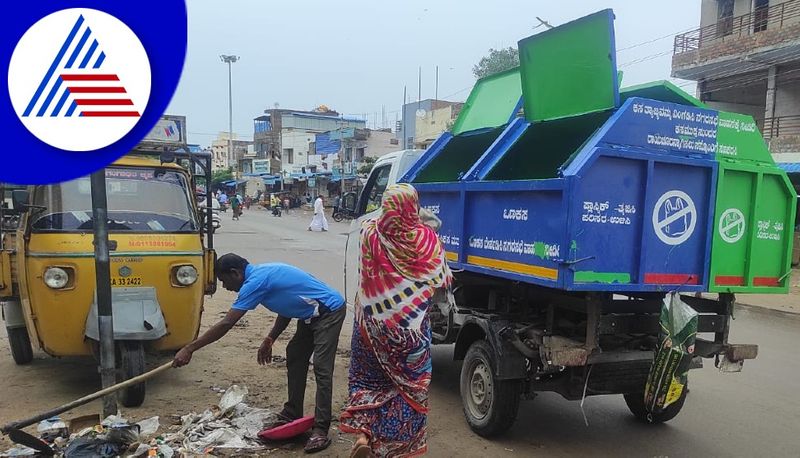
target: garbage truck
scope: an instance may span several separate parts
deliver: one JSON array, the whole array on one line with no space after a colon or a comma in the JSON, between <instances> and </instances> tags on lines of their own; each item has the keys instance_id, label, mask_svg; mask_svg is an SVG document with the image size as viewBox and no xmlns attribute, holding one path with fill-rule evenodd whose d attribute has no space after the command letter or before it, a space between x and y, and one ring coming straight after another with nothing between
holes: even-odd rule
<instances>
[{"instance_id":1,"label":"garbage truck","mask_svg":"<svg viewBox=\"0 0 800 458\"><path fill-rule=\"evenodd\" d=\"M478 80L450 132L443 133L416 161L403 161L416 152L401 152L390 160L376 163L353 210L357 216L351 235L378 204L392 176L417 188L421 205L442 220L438 234L455 278L455 306L445 303L432 304L430 315L434 344L454 344L454 360L462 360L460 391L466 421L476 433L488 437L502 433L514 423L520 401L550 390L572 401L595 395L622 395L633 416L648 423L661 423L676 417L687 399L690 384L686 377L669 403L657 411L645 405L645 392L651 387L659 350L676 343L665 338L664 311L677 302L684 305L694 318L691 344L685 346L689 368L700 368L708 358L722 371L741 371L745 360L757 358L757 344L728 342L737 293L788 293L791 272L792 232L797 196L784 171L776 167L752 117L712 109L667 81L619 89L620 74L616 70L612 10L605 10L519 41L520 67ZM357 251L349 240L345 268L347 296L351 301L357 286Z\"/></svg>"}]
</instances>

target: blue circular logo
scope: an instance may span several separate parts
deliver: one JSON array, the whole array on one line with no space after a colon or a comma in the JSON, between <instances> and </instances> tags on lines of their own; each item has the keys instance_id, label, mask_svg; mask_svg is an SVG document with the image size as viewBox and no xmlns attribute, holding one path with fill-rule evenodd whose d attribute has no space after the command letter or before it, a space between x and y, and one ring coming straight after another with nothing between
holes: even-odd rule
<instances>
[{"instance_id":1,"label":"blue circular logo","mask_svg":"<svg viewBox=\"0 0 800 458\"><path fill-rule=\"evenodd\" d=\"M63 181L86 175L107 165L134 148L139 141L152 130L165 110L177 86L185 58L187 35L186 12L184 0L131 2L30 2L16 4L3 30L2 59L8 79L7 89L0 114L6 141L0 168L0 181L18 184L39 184Z\"/></svg>"}]
</instances>

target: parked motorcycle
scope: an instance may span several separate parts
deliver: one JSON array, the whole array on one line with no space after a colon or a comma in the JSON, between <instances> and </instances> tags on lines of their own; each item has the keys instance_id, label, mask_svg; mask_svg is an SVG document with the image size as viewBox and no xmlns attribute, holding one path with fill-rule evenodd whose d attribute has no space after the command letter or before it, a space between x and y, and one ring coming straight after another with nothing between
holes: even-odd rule
<instances>
[{"instance_id":1,"label":"parked motorcycle","mask_svg":"<svg viewBox=\"0 0 800 458\"><path fill-rule=\"evenodd\" d=\"M355 218L355 215L353 211L345 208L338 207L334 209L334 211L332 216L335 222L341 222L346 219L351 220Z\"/></svg>"}]
</instances>

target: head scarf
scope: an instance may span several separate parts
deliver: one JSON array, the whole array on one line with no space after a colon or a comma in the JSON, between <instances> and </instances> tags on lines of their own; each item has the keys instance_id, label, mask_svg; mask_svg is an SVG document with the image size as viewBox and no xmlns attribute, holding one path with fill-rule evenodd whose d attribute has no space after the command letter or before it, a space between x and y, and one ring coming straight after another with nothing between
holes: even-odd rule
<instances>
[{"instance_id":1,"label":"head scarf","mask_svg":"<svg viewBox=\"0 0 800 458\"><path fill-rule=\"evenodd\" d=\"M444 252L435 230L421 220L418 195L415 189L407 184L397 184L387 188L383 194L381 214L377 218L366 221L362 227L359 302L366 316L384 321L391 326L397 325L418 330L429 302L438 288L448 288L452 282L452 276L445 260Z\"/></svg>"}]
</instances>

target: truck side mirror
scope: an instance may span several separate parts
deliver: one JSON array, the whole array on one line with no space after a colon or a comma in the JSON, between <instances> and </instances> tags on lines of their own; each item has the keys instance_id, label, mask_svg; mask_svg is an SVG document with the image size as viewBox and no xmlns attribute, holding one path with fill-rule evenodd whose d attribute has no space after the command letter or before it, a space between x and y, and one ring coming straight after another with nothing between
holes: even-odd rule
<instances>
[{"instance_id":1,"label":"truck side mirror","mask_svg":"<svg viewBox=\"0 0 800 458\"><path fill-rule=\"evenodd\" d=\"M26 190L12 190L12 201L13 209L17 211L26 211L28 208L29 192Z\"/></svg>"}]
</instances>

